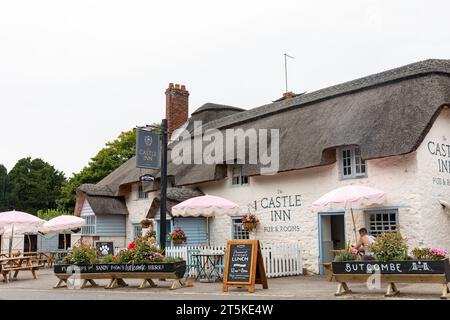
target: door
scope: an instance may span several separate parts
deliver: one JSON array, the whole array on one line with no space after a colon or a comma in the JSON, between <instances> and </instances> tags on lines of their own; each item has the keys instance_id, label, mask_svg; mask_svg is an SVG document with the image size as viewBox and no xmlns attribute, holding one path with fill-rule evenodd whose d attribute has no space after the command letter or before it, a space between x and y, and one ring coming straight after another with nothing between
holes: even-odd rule
<instances>
[{"instance_id":1,"label":"door","mask_svg":"<svg viewBox=\"0 0 450 320\"><path fill-rule=\"evenodd\" d=\"M24 235L24 252L36 252L37 250L37 235L35 234L31 234L29 235Z\"/></svg>"},{"instance_id":2,"label":"door","mask_svg":"<svg viewBox=\"0 0 450 320\"><path fill-rule=\"evenodd\" d=\"M345 228L344 213L338 212L334 213L319 214L319 262L320 274L325 274L325 272L322 264L332 262L334 255L333 250L339 250L344 249L345 245Z\"/></svg>"}]
</instances>

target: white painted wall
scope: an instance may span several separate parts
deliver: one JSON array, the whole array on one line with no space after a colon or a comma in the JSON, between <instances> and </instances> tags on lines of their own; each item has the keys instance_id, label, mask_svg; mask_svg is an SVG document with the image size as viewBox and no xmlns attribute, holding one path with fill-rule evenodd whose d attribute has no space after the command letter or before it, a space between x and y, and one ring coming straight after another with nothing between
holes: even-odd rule
<instances>
[{"instance_id":1,"label":"white painted wall","mask_svg":"<svg viewBox=\"0 0 450 320\"><path fill-rule=\"evenodd\" d=\"M141 222L146 216L150 208L152 202L154 198L157 194L157 192L150 192L147 199L138 199L138 183L132 185L132 192L126 195L125 199L129 214L126 224L126 243L132 242L133 236L133 225Z\"/></svg>"}]
</instances>

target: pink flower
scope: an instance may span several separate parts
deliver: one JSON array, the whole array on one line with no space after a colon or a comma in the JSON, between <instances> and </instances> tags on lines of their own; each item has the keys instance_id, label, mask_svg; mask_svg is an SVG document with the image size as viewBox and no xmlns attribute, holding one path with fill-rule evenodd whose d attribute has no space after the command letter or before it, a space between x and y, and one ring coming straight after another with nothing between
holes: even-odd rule
<instances>
[{"instance_id":1,"label":"pink flower","mask_svg":"<svg viewBox=\"0 0 450 320\"><path fill-rule=\"evenodd\" d=\"M449 253L446 251L441 249L433 248L429 250L432 251L430 252L438 256L442 256L444 257Z\"/></svg>"},{"instance_id":2,"label":"pink flower","mask_svg":"<svg viewBox=\"0 0 450 320\"><path fill-rule=\"evenodd\" d=\"M355 248L351 248L350 252L352 253L350 254L357 254L358 252L359 251Z\"/></svg>"}]
</instances>

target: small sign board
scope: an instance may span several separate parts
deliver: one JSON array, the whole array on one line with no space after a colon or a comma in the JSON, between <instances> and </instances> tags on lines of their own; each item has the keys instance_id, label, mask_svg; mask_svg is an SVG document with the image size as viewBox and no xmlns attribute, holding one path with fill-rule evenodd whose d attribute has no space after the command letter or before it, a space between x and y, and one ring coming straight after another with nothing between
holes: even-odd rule
<instances>
[{"instance_id":1,"label":"small sign board","mask_svg":"<svg viewBox=\"0 0 450 320\"><path fill-rule=\"evenodd\" d=\"M97 243L96 241L97 254L99 258L100 258L109 254L115 255L114 254L114 246L113 242L102 242L98 241Z\"/></svg>"},{"instance_id":2,"label":"small sign board","mask_svg":"<svg viewBox=\"0 0 450 320\"><path fill-rule=\"evenodd\" d=\"M153 169L160 169L161 145L160 135L154 132L147 130L137 129L136 136L136 167L140 168Z\"/></svg>"},{"instance_id":3,"label":"small sign board","mask_svg":"<svg viewBox=\"0 0 450 320\"><path fill-rule=\"evenodd\" d=\"M248 287L248 292L253 293L255 288L255 284L262 284L264 289L268 289L267 279L263 263L263 260L259 240L231 240L227 242L227 246L223 285L223 291L227 292L229 286L240 287Z\"/></svg>"}]
</instances>

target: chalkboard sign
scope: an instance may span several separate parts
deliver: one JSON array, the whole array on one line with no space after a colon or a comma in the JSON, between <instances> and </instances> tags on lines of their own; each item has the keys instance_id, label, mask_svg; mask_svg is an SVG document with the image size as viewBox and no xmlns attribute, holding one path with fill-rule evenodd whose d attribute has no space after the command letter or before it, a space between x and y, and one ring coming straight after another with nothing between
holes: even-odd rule
<instances>
[{"instance_id":1,"label":"chalkboard sign","mask_svg":"<svg viewBox=\"0 0 450 320\"><path fill-rule=\"evenodd\" d=\"M248 285L248 292L254 292L255 283L262 284L264 289L268 288L266 276L260 247L259 240L232 240L227 242L227 247L223 286L224 292L228 291L228 286L242 287Z\"/></svg>"},{"instance_id":2,"label":"chalkboard sign","mask_svg":"<svg viewBox=\"0 0 450 320\"><path fill-rule=\"evenodd\" d=\"M231 244L229 252L230 252L230 257L229 266L227 271L228 275L228 281L233 282L237 282L250 283L250 276L251 268L253 244Z\"/></svg>"},{"instance_id":3,"label":"chalkboard sign","mask_svg":"<svg viewBox=\"0 0 450 320\"><path fill-rule=\"evenodd\" d=\"M114 247L113 242L96 242L97 254L100 258L109 254L115 255L114 254Z\"/></svg>"}]
</instances>

